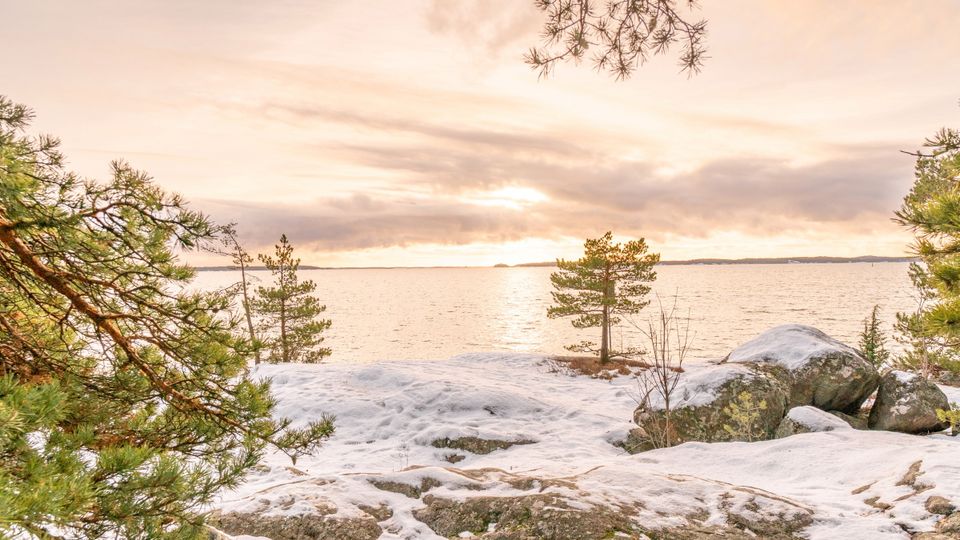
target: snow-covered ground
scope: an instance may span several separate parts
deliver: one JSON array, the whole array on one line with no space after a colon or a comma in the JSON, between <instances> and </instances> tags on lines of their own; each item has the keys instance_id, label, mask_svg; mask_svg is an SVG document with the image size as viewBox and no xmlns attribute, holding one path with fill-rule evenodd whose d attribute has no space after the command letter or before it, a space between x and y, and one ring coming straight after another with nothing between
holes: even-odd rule
<instances>
[{"instance_id":1,"label":"snow-covered ground","mask_svg":"<svg viewBox=\"0 0 960 540\"><path fill-rule=\"evenodd\" d=\"M337 433L315 455L292 464L283 455L274 455L237 490L224 494L218 506L225 511L252 512L263 515L308 513L324 507L343 517L362 515L359 506L389 505L394 515L381 523L385 538L439 538L411 513L423 505L422 500L374 487L373 480L418 485L427 476L441 483L429 493L451 498L519 493L510 478L558 479L540 489L571 494L586 503L613 505L643 502L640 517L645 524L677 525L693 512L709 512L708 523L723 521L719 506L760 504L773 515L812 510L815 523L804 531L811 538L910 538L905 530L931 530L936 518L923 509L926 498L938 494L960 504L960 439L946 436L921 437L887 432L844 430L803 434L779 440L750 443L689 443L673 448L631 455L610 443L623 439L631 428L637 387L629 376L607 381L563 374L541 356L502 354L465 354L446 361L405 362L353 365L262 365L256 375L272 378L279 414L303 423L328 412L337 416ZM535 441L482 455L431 446L433 440L466 436L488 439ZM898 485L910 467L921 460L918 487ZM953 401L960 401L960 389L947 389ZM453 465L446 458L455 453L465 457Z\"/></svg>"}]
</instances>

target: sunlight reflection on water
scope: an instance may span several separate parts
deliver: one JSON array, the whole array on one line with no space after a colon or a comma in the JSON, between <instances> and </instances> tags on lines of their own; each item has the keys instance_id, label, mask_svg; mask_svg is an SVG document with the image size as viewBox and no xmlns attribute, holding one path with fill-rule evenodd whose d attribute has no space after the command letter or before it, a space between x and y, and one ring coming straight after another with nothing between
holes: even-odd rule
<instances>
[{"instance_id":1,"label":"sunlight reflection on water","mask_svg":"<svg viewBox=\"0 0 960 540\"><path fill-rule=\"evenodd\" d=\"M328 307L327 315L335 322L326 339L333 352L330 362L365 362L383 359L444 359L464 352L493 351L564 353L563 345L597 337L594 331L575 330L567 320L548 320L545 312L551 301L549 275L553 268L382 269L301 271L301 277L317 282L317 295ZM862 321L874 304L880 304L885 328L888 332L897 311L910 311L915 305L905 263L661 266L653 289L668 301L676 293L680 309L691 316L691 359L709 359L725 356L732 348L770 327L789 322L812 325L851 345L855 345ZM202 287L224 286L237 279L237 272L200 272L196 285ZM637 338L635 329L624 329L614 334L614 343L629 343ZM646 322L647 312L634 318L639 323ZM267 279L267 272L253 272L258 278Z\"/></svg>"}]
</instances>

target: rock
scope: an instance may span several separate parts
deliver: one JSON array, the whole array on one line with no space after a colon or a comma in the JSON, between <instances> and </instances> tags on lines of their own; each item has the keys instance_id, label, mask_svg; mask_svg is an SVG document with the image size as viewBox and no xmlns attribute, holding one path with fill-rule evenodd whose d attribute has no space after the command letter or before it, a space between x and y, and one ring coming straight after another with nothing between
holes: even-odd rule
<instances>
[{"instance_id":1,"label":"rock","mask_svg":"<svg viewBox=\"0 0 960 540\"><path fill-rule=\"evenodd\" d=\"M827 411L831 414L841 419L855 429L860 430L868 430L868 419L864 416L859 414L857 415L852 415L839 411Z\"/></svg>"},{"instance_id":2,"label":"rock","mask_svg":"<svg viewBox=\"0 0 960 540\"><path fill-rule=\"evenodd\" d=\"M717 538L732 540L753 540L757 538L772 540L785 540L803 537L799 531L813 523L810 513L802 512L779 516L775 519L766 519L752 510L744 513L724 512L725 523L716 523L707 512L702 516L686 516L686 523L659 529L646 529L637 523L632 509L628 506L606 507L570 501L556 494L534 494L536 495L471 497L466 499L449 499L427 495L424 499L425 507L413 511L414 517L427 525L439 535L448 538L472 537L487 540L579 540L612 539L636 540L647 539L698 540Z\"/></svg>"},{"instance_id":3,"label":"rock","mask_svg":"<svg viewBox=\"0 0 960 540\"><path fill-rule=\"evenodd\" d=\"M442 484L438 479L427 477L422 479L419 485L415 485L402 482L391 481L375 478L370 480L370 483L380 490L393 492L402 494L410 498L419 499L422 494Z\"/></svg>"},{"instance_id":4,"label":"rock","mask_svg":"<svg viewBox=\"0 0 960 540\"><path fill-rule=\"evenodd\" d=\"M830 337L813 327L791 324L773 328L737 348L728 355L724 362L763 365L769 366L790 390L789 407L811 405L824 410L836 410L849 413L856 413L864 402L875 390L879 381L879 375L875 367L856 350Z\"/></svg>"},{"instance_id":5,"label":"rock","mask_svg":"<svg viewBox=\"0 0 960 540\"><path fill-rule=\"evenodd\" d=\"M708 442L742 440L760 440L770 438L774 433L786 411L787 390L778 380L765 374L763 370L754 366L735 364L722 364L680 374L679 382L671 397L670 438L673 444L691 441ZM661 399L652 395L647 407L641 406L636 409L634 419L653 446L660 447L666 423L666 413ZM737 402L744 391L748 393L758 416L756 422L746 430L740 429L729 413L730 405ZM734 434L723 428L725 424L734 427ZM631 441L636 448L638 441L635 435ZM762 409L758 409L761 402L766 406Z\"/></svg>"},{"instance_id":6,"label":"rock","mask_svg":"<svg viewBox=\"0 0 960 540\"><path fill-rule=\"evenodd\" d=\"M803 433L853 429L849 424L837 416L810 406L803 406L790 409L777 428L775 434L776 439Z\"/></svg>"},{"instance_id":7,"label":"rock","mask_svg":"<svg viewBox=\"0 0 960 540\"><path fill-rule=\"evenodd\" d=\"M506 449L512 446L519 445L534 444L536 441L524 439L516 440L485 439L472 436L467 436L456 438L443 438L432 441L431 445L436 448L444 448L467 451L476 454L488 454L494 451L499 450Z\"/></svg>"},{"instance_id":8,"label":"rock","mask_svg":"<svg viewBox=\"0 0 960 540\"><path fill-rule=\"evenodd\" d=\"M455 538L466 532L485 539L510 540L525 540L530 538L564 540L612 538L619 533L622 538L641 538L639 529L624 512L612 508L594 507L587 510L570 506L562 497L550 494L512 497L498 497L494 496L474 497L463 500L447 499L429 495L424 498L425 507L414 511L414 517L427 525L438 534L447 538Z\"/></svg>"},{"instance_id":9,"label":"rock","mask_svg":"<svg viewBox=\"0 0 960 540\"><path fill-rule=\"evenodd\" d=\"M384 504L377 505L379 506L362 505L358 505L358 509L373 517L379 522L381 522L390 519L393 515L393 510L388 506Z\"/></svg>"},{"instance_id":10,"label":"rock","mask_svg":"<svg viewBox=\"0 0 960 540\"><path fill-rule=\"evenodd\" d=\"M875 402L869 416L869 428L879 430L896 431L906 433L926 433L946 429L949 425L937 419L936 410L949 408L947 397L937 385L917 375L901 371L891 371L882 377Z\"/></svg>"},{"instance_id":11,"label":"rock","mask_svg":"<svg viewBox=\"0 0 960 540\"><path fill-rule=\"evenodd\" d=\"M956 509L955 505L950 502L949 500L944 497L935 495L929 497L926 501L924 506L927 511L933 514L948 515L953 513Z\"/></svg>"},{"instance_id":12,"label":"rock","mask_svg":"<svg viewBox=\"0 0 960 540\"><path fill-rule=\"evenodd\" d=\"M938 522L935 528L938 533L945 534L952 534L954 538L960 537L960 512L955 512Z\"/></svg>"},{"instance_id":13,"label":"rock","mask_svg":"<svg viewBox=\"0 0 960 540\"><path fill-rule=\"evenodd\" d=\"M231 540L231 537L219 530L211 526L207 525L204 528L206 535L206 540Z\"/></svg>"},{"instance_id":14,"label":"rock","mask_svg":"<svg viewBox=\"0 0 960 540\"><path fill-rule=\"evenodd\" d=\"M612 442L615 446L620 447L630 454L635 454L655 449L644 430L640 428L634 428L629 431L625 439Z\"/></svg>"},{"instance_id":15,"label":"rock","mask_svg":"<svg viewBox=\"0 0 960 540\"><path fill-rule=\"evenodd\" d=\"M350 518L319 514L264 516L258 513L243 513L232 512L212 515L209 519L216 527L230 535L264 536L274 540L340 540L348 538L355 540L375 540L381 536L382 530L377 522L377 518L370 515Z\"/></svg>"},{"instance_id":16,"label":"rock","mask_svg":"<svg viewBox=\"0 0 960 540\"><path fill-rule=\"evenodd\" d=\"M443 459L448 462L452 464L458 463L467 457L462 454L454 453L443 454Z\"/></svg>"}]
</instances>

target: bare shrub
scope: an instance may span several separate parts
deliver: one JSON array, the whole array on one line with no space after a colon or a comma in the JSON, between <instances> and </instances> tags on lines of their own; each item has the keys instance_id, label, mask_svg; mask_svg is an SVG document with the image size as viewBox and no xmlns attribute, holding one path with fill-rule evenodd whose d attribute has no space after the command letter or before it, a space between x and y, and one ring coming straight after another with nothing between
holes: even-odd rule
<instances>
[{"instance_id":1,"label":"bare shrub","mask_svg":"<svg viewBox=\"0 0 960 540\"><path fill-rule=\"evenodd\" d=\"M670 308L665 307L658 295L657 302L658 312L648 320L645 326L635 325L643 336L645 348L636 352L649 367L637 374L639 393L638 403L641 410L646 412L641 426L653 446L657 448L669 447L675 443L675 439L671 416L673 407L672 398L679 383L691 338L689 319L689 313L684 317L679 316L676 295ZM662 411L662 415L653 413Z\"/></svg>"}]
</instances>

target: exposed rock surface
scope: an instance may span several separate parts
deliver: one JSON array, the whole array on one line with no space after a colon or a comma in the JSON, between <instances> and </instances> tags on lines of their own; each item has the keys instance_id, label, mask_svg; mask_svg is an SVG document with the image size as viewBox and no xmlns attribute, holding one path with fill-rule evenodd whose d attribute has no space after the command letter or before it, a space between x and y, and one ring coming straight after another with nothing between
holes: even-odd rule
<instances>
[{"instance_id":1,"label":"exposed rock surface","mask_svg":"<svg viewBox=\"0 0 960 540\"><path fill-rule=\"evenodd\" d=\"M935 527L935 531L931 532L924 532L911 536L915 540L956 540L960 539L960 512L954 512L954 513L940 520Z\"/></svg>"},{"instance_id":2,"label":"exposed rock surface","mask_svg":"<svg viewBox=\"0 0 960 540\"><path fill-rule=\"evenodd\" d=\"M351 518L342 518L321 514L263 516L255 513L231 513L212 515L210 520L213 525L228 534L239 535L263 536L275 540L340 540L344 539L361 540L375 540L381 536L382 531L377 518L370 515Z\"/></svg>"},{"instance_id":3,"label":"exposed rock surface","mask_svg":"<svg viewBox=\"0 0 960 540\"><path fill-rule=\"evenodd\" d=\"M674 442L700 441L705 442L744 440L751 438L742 433L731 433L723 427L731 423L730 405L739 400L742 393L747 392L755 406L764 403L763 409L757 411L759 416L752 430L762 438L771 438L785 413L787 402L787 390L778 379L767 376L760 367L735 364L724 364L702 369L693 374L683 374L672 396L670 419L670 439ZM648 407L642 405L635 410L634 419L650 440L662 437L667 425L667 416L664 403L653 395Z\"/></svg>"},{"instance_id":4,"label":"exposed rock surface","mask_svg":"<svg viewBox=\"0 0 960 540\"><path fill-rule=\"evenodd\" d=\"M371 484L384 491L388 491L402 494L410 498L416 499L420 498L422 494L443 484L434 478L427 477L422 479L418 485L380 479L372 479Z\"/></svg>"},{"instance_id":5,"label":"exposed rock surface","mask_svg":"<svg viewBox=\"0 0 960 540\"><path fill-rule=\"evenodd\" d=\"M752 519L738 513L725 512L726 525L706 524L709 513L686 515L686 524L664 529L647 529L635 522L636 509L626 506L616 508L571 502L554 494L531 495L503 497L474 497L464 500L442 498L429 495L424 498L425 507L414 511L414 516L440 535L449 538L463 538L467 532L473 537L488 540L589 540L610 538L664 540L696 540L718 538L737 540L755 539L760 537L770 540L784 540L800 538L799 531L812 523L809 513L801 512L769 518Z\"/></svg>"},{"instance_id":6,"label":"exposed rock surface","mask_svg":"<svg viewBox=\"0 0 960 540\"><path fill-rule=\"evenodd\" d=\"M941 496L931 496L926 501L924 506L927 511L933 514L948 515L956 511L956 506L949 500Z\"/></svg>"},{"instance_id":7,"label":"exposed rock surface","mask_svg":"<svg viewBox=\"0 0 960 540\"><path fill-rule=\"evenodd\" d=\"M611 538L618 533L623 534L625 538L641 538L639 529L625 513L603 507L597 507L586 510L574 510L559 496L545 494L514 497L475 497L464 500L445 499L429 495L424 498L425 508L413 512L415 517L426 524L438 534L450 538L455 538L465 531L485 539L512 540L525 540L530 538L564 540Z\"/></svg>"},{"instance_id":8,"label":"exposed rock surface","mask_svg":"<svg viewBox=\"0 0 960 540\"><path fill-rule=\"evenodd\" d=\"M209 525L205 527L206 537L205 535L206 540L231 540L231 537L219 530Z\"/></svg>"},{"instance_id":9,"label":"exposed rock surface","mask_svg":"<svg viewBox=\"0 0 960 540\"><path fill-rule=\"evenodd\" d=\"M811 406L803 406L790 409L777 428L775 434L776 439L803 433L830 431L841 429L853 429L850 425L842 419L834 415Z\"/></svg>"},{"instance_id":10,"label":"exposed rock surface","mask_svg":"<svg viewBox=\"0 0 960 540\"><path fill-rule=\"evenodd\" d=\"M917 375L900 371L891 371L883 376L877 393L877 397L869 417L869 425L871 429L894 431L909 433L924 433L943 430L949 426L937 418L936 410L949 408L947 397L937 385Z\"/></svg>"},{"instance_id":11,"label":"exposed rock surface","mask_svg":"<svg viewBox=\"0 0 960 540\"><path fill-rule=\"evenodd\" d=\"M466 436L457 438L443 438L432 441L432 446L439 448L446 448L466 451L476 454L488 454L494 451L506 449L516 445L534 444L536 441L526 439L514 440L487 439L471 436Z\"/></svg>"},{"instance_id":12,"label":"exposed rock surface","mask_svg":"<svg viewBox=\"0 0 960 540\"><path fill-rule=\"evenodd\" d=\"M724 361L730 363L764 365L774 368L770 371L781 379L789 389L789 407L811 405L823 410L835 410L854 414L876 388L879 382L879 375L875 367L856 350L830 337L813 327L792 324L776 327L765 332L731 352Z\"/></svg>"}]
</instances>

